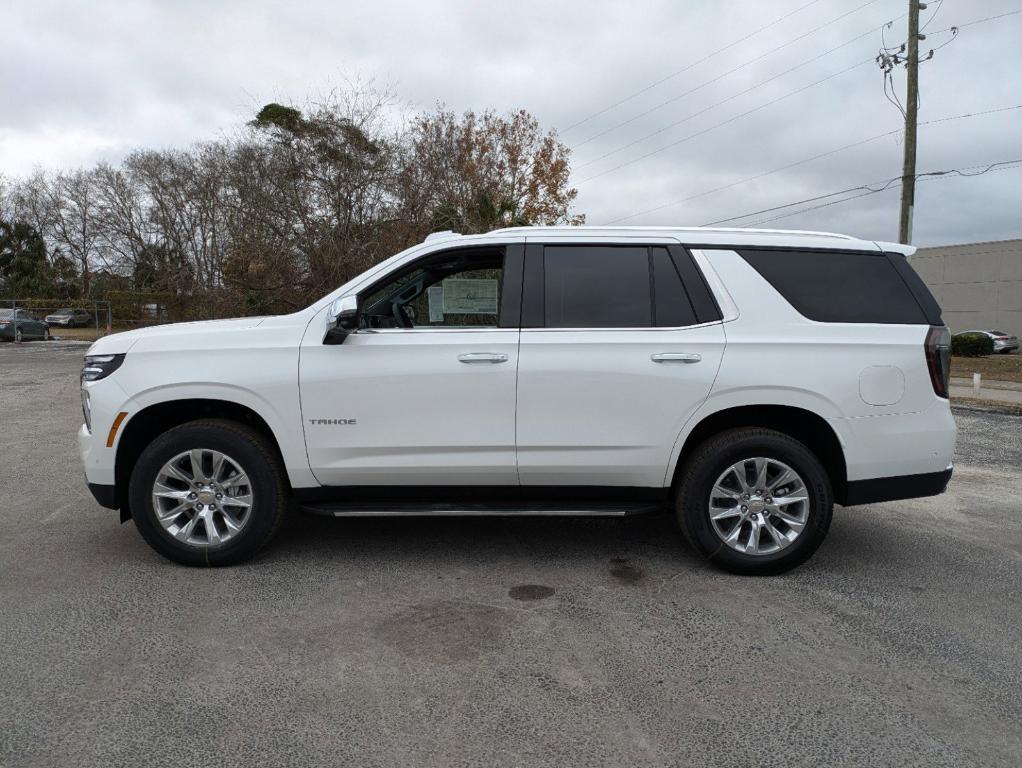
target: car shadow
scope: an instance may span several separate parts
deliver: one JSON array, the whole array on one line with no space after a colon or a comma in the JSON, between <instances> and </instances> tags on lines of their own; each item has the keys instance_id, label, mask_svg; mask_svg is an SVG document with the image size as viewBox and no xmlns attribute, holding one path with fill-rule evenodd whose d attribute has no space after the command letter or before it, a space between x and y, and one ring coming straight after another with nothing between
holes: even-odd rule
<instances>
[{"instance_id":1,"label":"car shadow","mask_svg":"<svg viewBox=\"0 0 1022 768\"><path fill-rule=\"evenodd\" d=\"M276 539L260 559L288 558L301 551L304 557L324 557L341 560L347 557L385 556L406 559L464 556L474 561L503 560L526 556L541 560L563 560L599 558L610 562L616 559L617 570L625 581L632 576L625 565L628 558L669 559L684 567L708 566L683 540L673 516L665 513L615 517L544 517L540 516L470 517L417 516L336 518L293 512L286 519Z\"/></svg>"}]
</instances>

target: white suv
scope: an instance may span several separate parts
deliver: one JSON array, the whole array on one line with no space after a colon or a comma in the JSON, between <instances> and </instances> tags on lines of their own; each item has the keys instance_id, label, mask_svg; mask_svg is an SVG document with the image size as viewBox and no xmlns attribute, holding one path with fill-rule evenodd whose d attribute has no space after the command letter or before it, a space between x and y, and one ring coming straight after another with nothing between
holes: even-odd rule
<instances>
[{"instance_id":1,"label":"white suv","mask_svg":"<svg viewBox=\"0 0 1022 768\"><path fill-rule=\"evenodd\" d=\"M673 508L687 541L702 555L732 572L777 573L803 562L821 545L835 504L848 505L940 494L951 478L955 428L948 400L949 335L933 297L905 261L912 248L823 233L716 229L574 228L509 228L471 237L442 232L383 262L302 311L290 315L171 325L106 336L89 349L81 379L85 422L78 436L88 484L99 503L132 518L144 538L162 554L183 564L224 565L250 557L273 537L291 500L307 511L330 515L619 515Z\"/></svg>"}]
</instances>

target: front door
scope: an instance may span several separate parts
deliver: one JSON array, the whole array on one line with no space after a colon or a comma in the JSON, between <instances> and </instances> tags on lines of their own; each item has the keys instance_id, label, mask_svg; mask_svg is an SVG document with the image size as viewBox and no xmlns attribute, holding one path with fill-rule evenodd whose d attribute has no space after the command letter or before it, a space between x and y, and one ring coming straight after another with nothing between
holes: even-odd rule
<instances>
[{"instance_id":1,"label":"front door","mask_svg":"<svg viewBox=\"0 0 1022 768\"><path fill-rule=\"evenodd\" d=\"M517 430L519 475L522 486L607 486L652 488L663 487L673 446L687 419L706 399L719 367L726 341L718 310L688 253L678 246L556 244L529 244L526 260L519 367Z\"/></svg>"},{"instance_id":2,"label":"front door","mask_svg":"<svg viewBox=\"0 0 1022 768\"><path fill-rule=\"evenodd\" d=\"M413 486L518 485L515 457L515 409L518 354L522 245L508 247L455 249L432 254L396 271L359 294L361 328L338 345L322 344L322 332L310 330L303 341L300 369L300 389L308 455L313 473L322 484L336 486Z\"/></svg>"}]
</instances>

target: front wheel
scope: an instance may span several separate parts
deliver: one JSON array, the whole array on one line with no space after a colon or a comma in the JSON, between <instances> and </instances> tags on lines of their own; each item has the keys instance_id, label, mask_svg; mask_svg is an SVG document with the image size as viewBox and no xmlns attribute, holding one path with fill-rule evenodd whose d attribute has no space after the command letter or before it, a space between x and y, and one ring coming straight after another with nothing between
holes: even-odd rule
<instances>
[{"instance_id":1,"label":"front wheel","mask_svg":"<svg viewBox=\"0 0 1022 768\"><path fill-rule=\"evenodd\" d=\"M217 566L234 564L250 558L272 538L282 522L287 503L283 475L275 451L260 433L236 422L210 419L190 422L169 430L145 448L132 471L129 494L132 517L140 533L153 548L176 563L197 566Z\"/></svg>"},{"instance_id":2,"label":"front wheel","mask_svg":"<svg viewBox=\"0 0 1022 768\"><path fill-rule=\"evenodd\" d=\"M764 575L781 573L799 565L811 556L823 541L831 521L833 502L829 478L816 456L802 443L783 433L761 428L743 428L720 433L699 446L685 464L676 499L677 513L682 532L691 545L705 557L726 570L739 574Z\"/></svg>"},{"instance_id":3,"label":"front wheel","mask_svg":"<svg viewBox=\"0 0 1022 768\"><path fill-rule=\"evenodd\" d=\"M50 339L50 332L48 328L45 328L43 334L43 340L45 341L49 341Z\"/></svg>"}]
</instances>

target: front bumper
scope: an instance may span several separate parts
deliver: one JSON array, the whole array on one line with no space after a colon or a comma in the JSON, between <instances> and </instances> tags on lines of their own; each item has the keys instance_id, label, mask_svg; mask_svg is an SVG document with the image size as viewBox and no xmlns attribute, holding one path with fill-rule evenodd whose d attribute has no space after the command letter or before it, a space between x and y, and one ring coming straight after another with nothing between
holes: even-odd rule
<instances>
[{"instance_id":1,"label":"front bumper","mask_svg":"<svg viewBox=\"0 0 1022 768\"><path fill-rule=\"evenodd\" d=\"M844 506L851 506L897 500L939 495L945 491L953 473L953 466L949 466L946 470L940 472L869 479L848 482L844 498L838 501Z\"/></svg>"},{"instance_id":2,"label":"front bumper","mask_svg":"<svg viewBox=\"0 0 1022 768\"><path fill-rule=\"evenodd\" d=\"M117 501L116 486L88 482L88 488L100 506L110 509L118 509L119 505Z\"/></svg>"},{"instance_id":3,"label":"front bumper","mask_svg":"<svg viewBox=\"0 0 1022 768\"><path fill-rule=\"evenodd\" d=\"M106 448L100 435L91 433L83 423L78 431L78 439L79 453L88 483L93 483L101 485L113 485L115 481L114 474L114 450ZM94 428L98 429L97 422L94 420ZM96 415L94 410L93 416L95 420Z\"/></svg>"},{"instance_id":4,"label":"front bumper","mask_svg":"<svg viewBox=\"0 0 1022 768\"><path fill-rule=\"evenodd\" d=\"M1013 351L1019 349L1020 345L1019 341L994 341L994 352Z\"/></svg>"}]
</instances>

